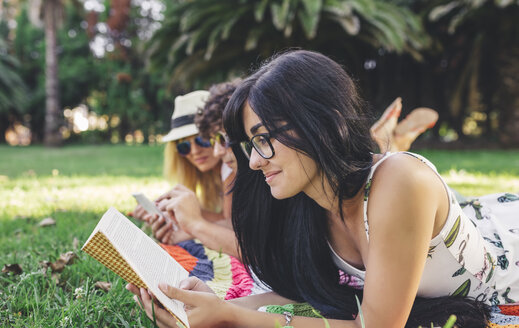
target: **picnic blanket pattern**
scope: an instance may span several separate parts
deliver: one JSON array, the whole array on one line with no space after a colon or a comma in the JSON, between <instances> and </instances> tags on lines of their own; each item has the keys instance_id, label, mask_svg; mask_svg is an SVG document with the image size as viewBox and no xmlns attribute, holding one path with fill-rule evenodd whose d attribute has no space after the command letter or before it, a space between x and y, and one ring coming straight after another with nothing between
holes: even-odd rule
<instances>
[{"instance_id":1,"label":"picnic blanket pattern","mask_svg":"<svg viewBox=\"0 0 519 328\"><path fill-rule=\"evenodd\" d=\"M237 259L226 254L209 249L196 240L190 240L174 245L160 244L164 249L188 271L190 276L195 276L203 281L221 298L227 300L240 297L257 294L267 291L265 287L253 279L243 264ZM519 328L519 304L494 306L488 328ZM318 311L306 303L280 305L268 305L260 309L266 312L283 314L285 312L289 312L296 316L321 317ZM363 282L354 276L348 275L339 269L339 282L358 289L363 289Z\"/></svg>"},{"instance_id":2,"label":"picnic blanket pattern","mask_svg":"<svg viewBox=\"0 0 519 328\"><path fill-rule=\"evenodd\" d=\"M161 246L189 272L189 275L197 277L203 281L221 298L227 300L240 297L263 293L269 289L253 279L246 268L239 260L234 257L221 252L215 251L204 246L197 240L189 240L172 246L172 245L161 244Z\"/></svg>"}]
</instances>

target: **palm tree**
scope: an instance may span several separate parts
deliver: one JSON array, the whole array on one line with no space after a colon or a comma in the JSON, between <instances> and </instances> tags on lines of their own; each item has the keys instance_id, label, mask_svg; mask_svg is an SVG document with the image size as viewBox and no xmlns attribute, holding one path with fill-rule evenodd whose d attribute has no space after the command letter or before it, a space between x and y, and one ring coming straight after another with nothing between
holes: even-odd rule
<instances>
[{"instance_id":1,"label":"palm tree","mask_svg":"<svg viewBox=\"0 0 519 328\"><path fill-rule=\"evenodd\" d=\"M437 22L438 26L447 26L446 34L443 38L444 47L457 48L453 54L451 63L456 61L456 72L457 78L452 89L451 98L452 111L457 118L462 118L471 94L480 93L482 102L486 110L487 115L494 111L499 112L499 127L497 132L499 139L504 145L517 147L519 143L519 80L519 26L517 22L519 15L519 4L511 1L471 0L452 0L432 7L428 14L430 22ZM487 119L487 131L491 129L490 119Z\"/></svg>"},{"instance_id":2,"label":"palm tree","mask_svg":"<svg viewBox=\"0 0 519 328\"><path fill-rule=\"evenodd\" d=\"M0 120L0 143L5 142L5 133L9 126L9 116L15 114L19 114L26 103L26 99L27 89L22 79L17 71L19 63L14 57L9 54L6 41L0 35Z\"/></svg>"},{"instance_id":3,"label":"palm tree","mask_svg":"<svg viewBox=\"0 0 519 328\"><path fill-rule=\"evenodd\" d=\"M32 22L37 26L43 26L45 33L46 54L45 61L45 82L46 104L45 121L44 144L47 146L59 146L62 142L62 136L60 130L63 121L62 112L59 101L58 61L57 32L58 24L62 21L64 8L63 0L29 0L29 16Z\"/></svg>"},{"instance_id":4,"label":"palm tree","mask_svg":"<svg viewBox=\"0 0 519 328\"><path fill-rule=\"evenodd\" d=\"M270 57L273 53L292 47L302 47L321 51L341 61L352 62L361 67L364 60L363 51L381 48L388 52L407 53L417 59L421 57L419 50L428 44L428 37L424 32L419 18L409 10L386 1L378 0L357 0L353 1L337 0L232 0L222 1L204 0L176 1L168 7L162 27L156 32L149 45L150 69L161 69L167 75L171 86L186 88L198 87L243 73L253 62Z\"/></svg>"}]
</instances>

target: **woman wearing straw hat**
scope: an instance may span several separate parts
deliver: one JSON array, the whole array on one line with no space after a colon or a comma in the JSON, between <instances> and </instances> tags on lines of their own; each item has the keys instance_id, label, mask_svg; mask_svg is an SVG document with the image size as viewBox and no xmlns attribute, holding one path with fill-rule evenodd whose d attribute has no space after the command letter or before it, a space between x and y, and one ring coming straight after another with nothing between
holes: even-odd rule
<instances>
[{"instance_id":1,"label":"woman wearing straw hat","mask_svg":"<svg viewBox=\"0 0 519 328\"><path fill-rule=\"evenodd\" d=\"M198 90L175 98L175 107L171 121L171 129L167 135L163 137L162 141L167 143L165 148L163 172L166 179L176 186L170 191L161 196L158 200L169 198L170 193L176 188L182 186L196 193L200 202L204 218L211 221L219 220L225 217L222 198L222 182L230 171L226 166L222 166L221 160L213 155L213 149L209 141L199 136L199 132L194 122L194 118L197 112L202 109L210 92L203 90ZM135 210L130 214L137 219L146 220L147 212L138 205ZM193 237L180 230L170 238L174 243Z\"/></svg>"}]
</instances>

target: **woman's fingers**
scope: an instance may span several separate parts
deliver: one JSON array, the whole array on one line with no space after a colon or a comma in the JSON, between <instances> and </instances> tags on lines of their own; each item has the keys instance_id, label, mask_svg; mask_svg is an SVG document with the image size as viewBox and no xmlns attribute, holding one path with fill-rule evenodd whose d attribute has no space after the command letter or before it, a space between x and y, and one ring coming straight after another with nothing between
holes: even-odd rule
<instances>
[{"instance_id":1,"label":"woman's fingers","mask_svg":"<svg viewBox=\"0 0 519 328\"><path fill-rule=\"evenodd\" d=\"M200 295L196 295L197 292L193 291L185 290L177 288L174 287L163 283L159 283L159 288L163 291L165 295L173 299L179 300L180 301L186 305L196 305L197 301L197 296L201 296Z\"/></svg>"},{"instance_id":2,"label":"woman's fingers","mask_svg":"<svg viewBox=\"0 0 519 328\"><path fill-rule=\"evenodd\" d=\"M163 306L160 304L158 302L148 290L143 288L140 288L140 296L143 302L146 312L150 315L152 315L155 310L155 312L159 309L163 309ZM150 303L154 303L153 306L153 310L152 308L152 304Z\"/></svg>"},{"instance_id":3,"label":"woman's fingers","mask_svg":"<svg viewBox=\"0 0 519 328\"><path fill-rule=\"evenodd\" d=\"M154 233L155 238L159 240L162 240L167 232L171 231L172 229L172 227L171 222L167 222L169 223L164 224L155 232Z\"/></svg>"},{"instance_id":4,"label":"woman's fingers","mask_svg":"<svg viewBox=\"0 0 519 328\"><path fill-rule=\"evenodd\" d=\"M185 279L180 282L179 287L180 289L198 291L211 293L215 292L201 280L198 278L194 277L190 277Z\"/></svg>"},{"instance_id":5,"label":"woman's fingers","mask_svg":"<svg viewBox=\"0 0 519 328\"><path fill-rule=\"evenodd\" d=\"M140 295L140 293L139 288L134 285L129 283L129 284L126 285L126 289L130 291L132 294L136 295Z\"/></svg>"},{"instance_id":6,"label":"woman's fingers","mask_svg":"<svg viewBox=\"0 0 519 328\"><path fill-rule=\"evenodd\" d=\"M159 218L159 216L155 214L150 214L146 216L145 217L145 221L150 225L151 225L156 222Z\"/></svg>"},{"instance_id":7,"label":"woman's fingers","mask_svg":"<svg viewBox=\"0 0 519 328\"><path fill-rule=\"evenodd\" d=\"M143 308L150 319L156 321L159 328L176 327L177 320L168 312L164 308L158 304L146 289L142 288L141 287L140 292L142 303Z\"/></svg>"},{"instance_id":8,"label":"woman's fingers","mask_svg":"<svg viewBox=\"0 0 519 328\"><path fill-rule=\"evenodd\" d=\"M133 217L139 220L143 220L144 217L147 213L142 207L141 205L137 205L135 209L131 212L129 214Z\"/></svg>"},{"instance_id":9,"label":"woman's fingers","mask_svg":"<svg viewBox=\"0 0 519 328\"><path fill-rule=\"evenodd\" d=\"M183 241L189 240L194 238L193 236L187 233L183 230L179 229L179 230L171 232L168 241L169 244L177 244Z\"/></svg>"},{"instance_id":10,"label":"woman's fingers","mask_svg":"<svg viewBox=\"0 0 519 328\"><path fill-rule=\"evenodd\" d=\"M169 191L165 193L158 197L155 201L158 202L163 201L161 200L173 198L177 196L179 191L186 190L191 190L186 187L180 184L177 184Z\"/></svg>"},{"instance_id":11,"label":"woman's fingers","mask_svg":"<svg viewBox=\"0 0 519 328\"><path fill-rule=\"evenodd\" d=\"M185 279L180 282L179 287L180 289L189 290L193 290L200 280L199 278L194 277L190 277Z\"/></svg>"},{"instance_id":12,"label":"woman's fingers","mask_svg":"<svg viewBox=\"0 0 519 328\"><path fill-rule=\"evenodd\" d=\"M157 198L155 200L156 204L157 203L163 200L163 199L167 199L171 198L170 193L172 191L167 191L167 192L161 195Z\"/></svg>"},{"instance_id":13,"label":"woman's fingers","mask_svg":"<svg viewBox=\"0 0 519 328\"><path fill-rule=\"evenodd\" d=\"M148 223L148 224L152 224L156 219L157 215L155 214L146 214L143 218L142 220Z\"/></svg>"},{"instance_id":14,"label":"woman's fingers","mask_svg":"<svg viewBox=\"0 0 519 328\"><path fill-rule=\"evenodd\" d=\"M156 235L156 233L164 224L164 219L163 217L159 217L151 223L151 226L153 234Z\"/></svg>"},{"instance_id":15,"label":"woman's fingers","mask_svg":"<svg viewBox=\"0 0 519 328\"><path fill-rule=\"evenodd\" d=\"M170 243L172 232L170 229L169 231L168 231L159 239L161 243L167 244L171 244Z\"/></svg>"},{"instance_id":16,"label":"woman's fingers","mask_svg":"<svg viewBox=\"0 0 519 328\"><path fill-rule=\"evenodd\" d=\"M143 309L142 305L142 301L141 301L139 296L135 295L133 297L134 301L138 304L139 308Z\"/></svg>"}]
</instances>

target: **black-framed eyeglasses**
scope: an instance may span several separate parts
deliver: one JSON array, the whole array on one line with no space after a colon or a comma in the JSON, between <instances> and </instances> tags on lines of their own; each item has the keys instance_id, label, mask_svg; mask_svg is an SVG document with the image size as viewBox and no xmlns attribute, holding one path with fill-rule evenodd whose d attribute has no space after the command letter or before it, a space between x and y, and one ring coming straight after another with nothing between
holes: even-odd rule
<instances>
[{"instance_id":1,"label":"black-framed eyeglasses","mask_svg":"<svg viewBox=\"0 0 519 328\"><path fill-rule=\"evenodd\" d=\"M249 160L251 155L253 147L257 151L260 156L265 159L269 159L273 157L275 153L274 149L270 140L274 135L283 131L290 129L290 127L288 124L281 127L270 133L263 133L254 135L249 141L244 141L240 142L240 146L242 150Z\"/></svg>"},{"instance_id":2,"label":"black-framed eyeglasses","mask_svg":"<svg viewBox=\"0 0 519 328\"><path fill-rule=\"evenodd\" d=\"M176 146L178 153L183 156L187 156L191 151L191 141L189 140L184 140L177 143ZM208 141L199 136L194 137L194 142L199 146L204 148L208 148L211 147L211 143Z\"/></svg>"},{"instance_id":3,"label":"black-framed eyeglasses","mask_svg":"<svg viewBox=\"0 0 519 328\"><path fill-rule=\"evenodd\" d=\"M231 146L228 136L222 131L217 131L214 136L212 136L209 140L211 144L211 146L215 147L215 144L218 144L225 148L227 148Z\"/></svg>"}]
</instances>

